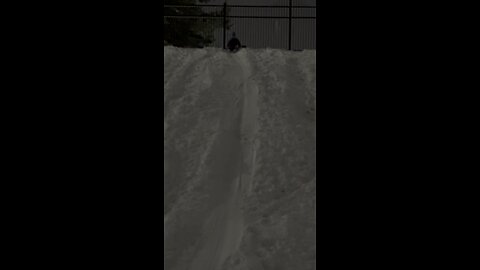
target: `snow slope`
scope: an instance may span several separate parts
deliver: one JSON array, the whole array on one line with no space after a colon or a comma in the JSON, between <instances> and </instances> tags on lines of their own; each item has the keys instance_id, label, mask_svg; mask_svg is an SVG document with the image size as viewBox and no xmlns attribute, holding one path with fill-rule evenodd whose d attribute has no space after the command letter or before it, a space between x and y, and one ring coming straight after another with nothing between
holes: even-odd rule
<instances>
[{"instance_id":1,"label":"snow slope","mask_svg":"<svg viewBox=\"0 0 480 270\"><path fill-rule=\"evenodd\" d=\"M315 226L316 176L315 165L316 55L315 51L292 52L268 49L244 49L233 55L217 48L187 49L164 46L164 252L164 267L170 270L271 270L315 269Z\"/></svg>"}]
</instances>

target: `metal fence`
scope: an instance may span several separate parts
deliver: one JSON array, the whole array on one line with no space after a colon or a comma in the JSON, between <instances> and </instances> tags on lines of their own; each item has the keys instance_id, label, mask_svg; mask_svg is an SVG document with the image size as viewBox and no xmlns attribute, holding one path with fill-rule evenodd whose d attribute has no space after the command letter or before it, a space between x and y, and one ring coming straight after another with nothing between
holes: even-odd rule
<instances>
[{"instance_id":1,"label":"metal fence","mask_svg":"<svg viewBox=\"0 0 480 270\"><path fill-rule=\"evenodd\" d=\"M288 5L278 6L227 5L225 2L223 5L164 5L164 7L173 8L182 10L181 15L174 15L164 14L164 18L168 18L170 24L188 20L193 24L202 24L203 34L211 37L214 41L209 46L225 48L227 42L232 32L235 32L237 36L245 47L258 48L274 48L294 50L311 49L316 49L316 6L307 6L293 5L291 0ZM211 15L201 15L189 14L188 9L200 8Z\"/></svg>"}]
</instances>

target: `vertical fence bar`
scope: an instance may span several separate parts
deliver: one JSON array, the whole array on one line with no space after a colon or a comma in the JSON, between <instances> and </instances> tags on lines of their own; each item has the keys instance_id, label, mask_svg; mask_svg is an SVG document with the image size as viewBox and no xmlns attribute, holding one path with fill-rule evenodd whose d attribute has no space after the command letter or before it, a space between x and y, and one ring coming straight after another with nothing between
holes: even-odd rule
<instances>
[{"instance_id":1,"label":"vertical fence bar","mask_svg":"<svg viewBox=\"0 0 480 270\"><path fill-rule=\"evenodd\" d=\"M226 49L226 33L227 23L226 16L227 8L227 4L228 3L224 2L223 13L223 49Z\"/></svg>"},{"instance_id":2,"label":"vertical fence bar","mask_svg":"<svg viewBox=\"0 0 480 270\"><path fill-rule=\"evenodd\" d=\"M289 41L288 50L291 50L292 34L292 0L289 0Z\"/></svg>"}]
</instances>

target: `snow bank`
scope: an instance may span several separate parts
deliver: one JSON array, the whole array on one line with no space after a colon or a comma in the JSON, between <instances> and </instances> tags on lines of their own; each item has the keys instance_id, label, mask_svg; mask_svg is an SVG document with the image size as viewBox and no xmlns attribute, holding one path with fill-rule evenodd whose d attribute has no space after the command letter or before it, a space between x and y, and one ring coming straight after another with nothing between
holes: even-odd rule
<instances>
[{"instance_id":1,"label":"snow bank","mask_svg":"<svg viewBox=\"0 0 480 270\"><path fill-rule=\"evenodd\" d=\"M234 55L217 48L193 49L183 49L167 46L164 50L164 193L164 266L169 270L266 269L315 269L315 195L316 178L315 163L316 51L294 52L270 49L243 49Z\"/></svg>"}]
</instances>

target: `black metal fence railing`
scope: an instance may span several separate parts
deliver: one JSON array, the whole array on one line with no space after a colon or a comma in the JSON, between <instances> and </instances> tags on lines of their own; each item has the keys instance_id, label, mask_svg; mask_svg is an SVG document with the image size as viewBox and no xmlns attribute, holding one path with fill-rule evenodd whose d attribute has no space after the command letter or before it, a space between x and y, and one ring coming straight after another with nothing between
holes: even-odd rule
<instances>
[{"instance_id":1,"label":"black metal fence railing","mask_svg":"<svg viewBox=\"0 0 480 270\"><path fill-rule=\"evenodd\" d=\"M225 48L228 36L229 37L233 31L245 46L255 48L265 48L267 47L294 50L309 49L316 49L316 6L294 6L290 0L288 6L262 6L240 5L210 5L206 4L198 5L164 5L164 8L174 9L178 11L174 14L170 13L164 14L164 27L181 23L188 23L194 25L201 25L201 29L202 35L211 38L211 43L207 46L220 47ZM193 10L199 8L207 14L199 14Z\"/></svg>"}]
</instances>

